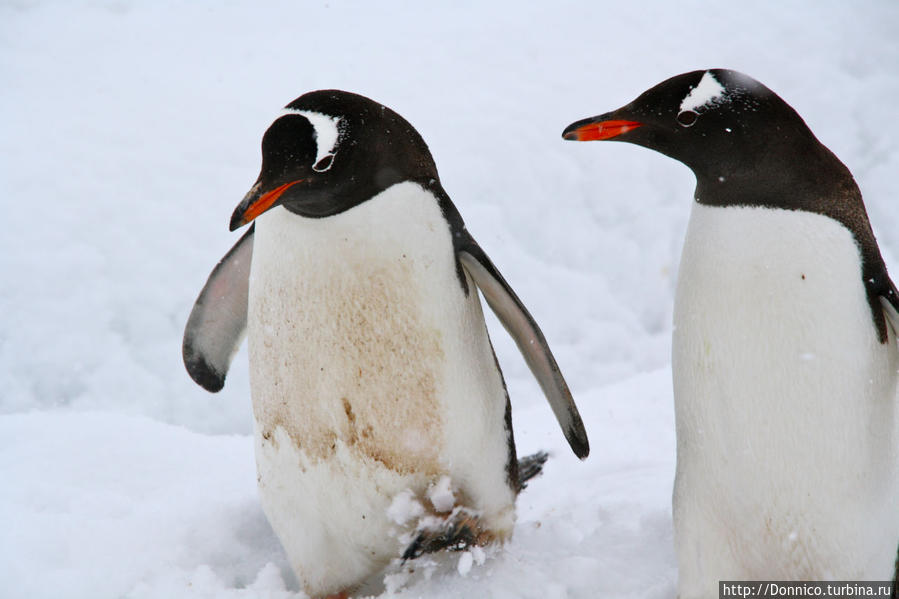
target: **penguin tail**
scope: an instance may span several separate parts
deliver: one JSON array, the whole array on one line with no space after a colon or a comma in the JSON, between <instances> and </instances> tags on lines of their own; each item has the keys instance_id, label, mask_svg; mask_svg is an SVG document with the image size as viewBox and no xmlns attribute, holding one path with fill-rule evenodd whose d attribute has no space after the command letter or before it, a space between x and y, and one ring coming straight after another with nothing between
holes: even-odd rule
<instances>
[{"instance_id":1,"label":"penguin tail","mask_svg":"<svg viewBox=\"0 0 899 599\"><path fill-rule=\"evenodd\" d=\"M518 477L519 489L522 490L527 486L527 482L542 473L543 467L549 456L548 452L542 451L524 457L518 460Z\"/></svg>"}]
</instances>

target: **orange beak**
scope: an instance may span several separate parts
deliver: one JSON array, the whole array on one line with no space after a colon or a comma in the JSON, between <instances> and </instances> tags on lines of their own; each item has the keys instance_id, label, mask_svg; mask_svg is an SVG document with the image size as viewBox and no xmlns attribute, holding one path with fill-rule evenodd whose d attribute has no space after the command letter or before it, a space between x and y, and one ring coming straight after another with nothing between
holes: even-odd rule
<instances>
[{"instance_id":1,"label":"orange beak","mask_svg":"<svg viewBox=\"0 0 899 599\"><path fill-rule=\"evenodd\" d=\"M624 133L643 126L643 123L625 120L599 120L595 118L575 122L564 130L562 135L565 140L583 141L606 140L614 138Z\"/></svg>"},{"instance_id":2,"label":"orange beak","mask_svg":"<svg viewBox=\"0 0 899 599\"><path fill-rule=\"evenodd\" d=\"M233 213L230 224L230 230L233 231L243 226L252 221L260 215L270 209L290 187L303 181L302 179L286 183L257 197L255 193L251 191L238 206Z\"/></svg>"}]
</instances>

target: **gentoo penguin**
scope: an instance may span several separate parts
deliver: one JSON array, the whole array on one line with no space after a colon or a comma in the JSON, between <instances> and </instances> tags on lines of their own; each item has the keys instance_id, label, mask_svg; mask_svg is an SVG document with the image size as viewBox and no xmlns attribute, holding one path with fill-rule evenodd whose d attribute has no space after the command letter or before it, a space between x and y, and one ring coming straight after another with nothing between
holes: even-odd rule
<instances>
[{"instance_id":1,"label":"gentoo penguin","mask_svg":"<svg viewBox=\"0 0 899 599\"><path fill-rule=\"evenodd\" d=\"M680 599L718 596L718 580L892 580L899 543L899 408L897 404L897 294L876 243L858 187L848 169L812 133L794 109L761 83L734 71L717 69L681 74L658 84L619 110L573 123L562 132L566 140L619 140L647 147L683 162L695 173L697 184L680 265L675 299L672 361L677 443L677 461L673 508Z\"/></svg>"},{"instance_id":2,"label":"gentoo penguin","mask_svg":"<svg viewBox=\"0 0 899 599\"><path fill-rule=\"evenodd\" d=\"M352 592L396 557L410 558L435 549L504 541L513 530L515 498L521 487L506 388L490 342L476 289L482 294L516 342L546 396L574 453L583 459L588 453L588 439L573 399L539 327L473 237L440 182L433 158L419 133L397 113L363 96L334 89L303 94L279 113L262 138L262 173L232 215L230 230L255 223L213 270L188 319L183 344L183 360L192 379L211 392L221 389L234 354L247 331L258 482L263 507L306 593L314 597Z\"/></svg>"}]
</instances>

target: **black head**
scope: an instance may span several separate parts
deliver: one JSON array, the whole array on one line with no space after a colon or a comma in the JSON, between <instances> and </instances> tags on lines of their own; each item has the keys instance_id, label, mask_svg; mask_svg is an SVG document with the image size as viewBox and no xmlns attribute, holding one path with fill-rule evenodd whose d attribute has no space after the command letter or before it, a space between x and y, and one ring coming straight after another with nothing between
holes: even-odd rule
<instances>
[{"instance_id":1,"label":"black head","mask_svg":"<svg viewBox=\"0 0 899 599\"><path fill-rule=\"evenodd\" d=\"M270 208L280 205L297 214L308 217L326 217L348 210L396 183L415 180L427 188L439 184L437 170L428 148L416 130L404 119L392 110L365 97L340 90L322 90L305 94L287 105L264 134L262 142L262 168L256 183L236 209L231 220L231 230L245 225Z\"/></svg>"},{"instance_id":2,"label":"black head","mask_svg":"<svg viewBox=\"0 0 899 599\"><path fill-rule=\"evenodd\" d=\"M577 141L606 140L625 141L650 148L683 162L692 169L697 179L696 202L717 206L750 206L814 212L835 219L852 232L861 249L863 266L862 275L873 317L881 342L887 341L886 326L878 298L895 296L867 216L860 192L849 170L816 138L796 111L772 91L754 79L732 70L714 69L695 71L675 76L653 87L622 108L599 116L574 122L563 131L563 138Z\"/></svg>"},{"instance_id":3,"label":"black head","mask_svg":"<svg viewBox=\"0 0 899 599\"><path fill-rule=\"evenodd\" d=\"M675 76L653 87L625 106L609 113L575 122L563 131L564 139L584 141L609 139L629 142L649 148L681 161L693 170L698 179L697 198L700 202L717 204L774 205L796 196L796 190L806 188L812 197L852 179L848 171L831 152L818 141L795 110L769 89L754 79L738 72L724 69L695 71Z\"/></svg>"}]
</instances>

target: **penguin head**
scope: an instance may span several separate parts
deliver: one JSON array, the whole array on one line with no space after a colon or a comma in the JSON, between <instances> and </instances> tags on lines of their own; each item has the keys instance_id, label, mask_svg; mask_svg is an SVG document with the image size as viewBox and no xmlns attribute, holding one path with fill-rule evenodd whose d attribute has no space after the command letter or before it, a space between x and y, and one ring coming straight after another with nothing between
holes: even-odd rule
<instances>
[{"instance_id":1,"label":"penguin head","mask_svg":"<svg viewBox=\"0 0 899 599\"><path fill-rule=\"evenodd\" d=\"M625 141L652 149L682 162L692 169L699 179L708 178L714 180L742 175L752 176L764 162L814 150L820 145L799 115L776 94L759 82L739 72L722 69L691 71L672 77L646 91L629 104L611 112L572 123L562 133L564 139L581 141L604 140Z\"/></svg>"},{"instance_id":2,"label":"penguin head","mask_svg":"<svg viewBox=\"0 0 899 599\"><path fill-rule=\"evenodd\" d=\"M266 211L279 205L298 215L314 218L328 217L346 211L397 183L410 180L429 187L440 183L433 159L421 136L407 121L390 109L363 96L338 90L321 90L305 94L286 106L264 134L262 142L262 167L258 180L233 212L230 228L234 230L250 222Z\"/></svg>"}]
</instances>

